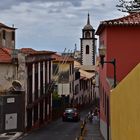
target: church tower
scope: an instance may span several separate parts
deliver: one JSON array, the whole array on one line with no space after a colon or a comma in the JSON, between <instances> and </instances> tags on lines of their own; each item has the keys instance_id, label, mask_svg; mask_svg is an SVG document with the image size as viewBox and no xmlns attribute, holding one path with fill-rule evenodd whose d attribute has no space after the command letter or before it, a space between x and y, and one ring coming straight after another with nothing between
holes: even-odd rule
<instances>
[{"instance_id":1,"label":"church tower","mask_svg":"<svg viewBox=\"0 0 140 140\"><path fill-rule=\"evenodd\" d=\"M87 66L95 65L95 54L96 52L95 39L96 41L95 37L95 33L94 35L95 30L93 28L90 24L90 17L88 13L87 23L82 30L82 38L80 38L81 42L80 45L81 43L81 64L84 65L89 65Z\"/></svg>"}]
</instances>

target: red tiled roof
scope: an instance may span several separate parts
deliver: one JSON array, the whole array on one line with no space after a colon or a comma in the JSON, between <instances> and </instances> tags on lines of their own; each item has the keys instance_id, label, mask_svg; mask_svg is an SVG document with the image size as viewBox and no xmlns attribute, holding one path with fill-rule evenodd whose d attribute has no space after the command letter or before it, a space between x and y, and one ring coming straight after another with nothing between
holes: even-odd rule
<instances>
[{"instance_id":1,"label":"red tiled roof","mask_svg":"<svg viewBox=\"0 0 140 140\"><path fill-rule=\"evenodd\" d=\"M0 63L11 63L12 62L11 53L12 49L8 48L0 48Z\"/></svg>"},{"instance_id":2,"label":"red tiled roof","mask_svg":"<svg viewBox=\"0 0 140 140\"><path fill-rule=\"evenodd\" d=\"M19 50L23 53L29 54L37 51L31 48L22 48Z\"/></svg>"},{"instance_id":3,"label":"red tiled roof","mask_svg":"<svg viewBox=\"0 0 140 140\"><path fill-rule=\"evenodd\" d=\"M25 53L30 55L34 55L47 54L54 54L56 52L50 51L44 51L46 50L38 51L31 48L23 48L19 50L23 53Z\"/></svg>"},{"instance_id":4,"label":"red tiled roof","mask_svg":"<svg viewBox=\"0 0 140 140\"><path fill-rule=\"evenodd\" d=\"M66 56L62 56L58 54L56 54L56 53L52 55L52 58L56 59L53 61L74 61L74 59L70 57Z\"/></svg>"},{"instance_id":5,"label":"red tiled roof","mask_svg":"<svg viewBox=\"0 0 140 140\"><path fill-rule=\"evenodd\" d=\"M0 63L11 63L12 62L12 58L11 54L13 50L14 49L8 48L7 48L0 46ZM50 55L55 53L56 52L48 51L37 51L31 48L24 48L20 49L20 51L21 53L25 53L31 55L37 55L48 54L46 55L50 54Z\"/></svg>"},{"instance_id":6,"label":"red tiled roof","mask_svg":"<svg viewBox=\"0 0 140 140\"><path fill-rule=\"evenodd\" d=\"M96 32L97 35L99 35L102 30L103 30L105 26L127 26L125 25L130 26L140 26L140 12L136 13L134 13L124 17L111 20L101 21L101 22Z\"/></svg>"}]
</instances>

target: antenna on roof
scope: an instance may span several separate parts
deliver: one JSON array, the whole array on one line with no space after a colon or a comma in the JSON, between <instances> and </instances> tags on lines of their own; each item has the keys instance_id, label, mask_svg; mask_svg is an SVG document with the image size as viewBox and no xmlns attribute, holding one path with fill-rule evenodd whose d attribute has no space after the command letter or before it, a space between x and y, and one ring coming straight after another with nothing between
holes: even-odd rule
<instances>
[{"instance_id":1,"label":"antenna on roof","mask_svg":"<svg viewBox=\"0 0 140 140\"><path fill-rule=\"evenodd\" d=\"M13 29L14 28L14 24L12 24Z\"/></svg>"},{"instance_id":2,"label":"antenna on roof","mask_svg":"<svg viewBox=\"0 0 140 140\"><path fill-rule=\"evenodd\" d=\"M75 47L74 51L77 51L77 44L75 42Z\"/></svg>"}]
</instances>

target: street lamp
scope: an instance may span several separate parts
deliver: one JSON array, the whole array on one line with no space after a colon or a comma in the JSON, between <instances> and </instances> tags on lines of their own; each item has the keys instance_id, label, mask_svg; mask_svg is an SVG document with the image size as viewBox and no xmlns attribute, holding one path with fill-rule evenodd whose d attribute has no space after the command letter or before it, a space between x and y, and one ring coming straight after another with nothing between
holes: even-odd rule
<instances>
[{"instance_id":1,"label":"street lamp","mask_svg":"<svg viewBox=\"0 0 140 140\"><path fill-rule=\"evenodd\" d=\"M100 63L103 69L104 63L109 63L113 65L114 69L114 85L113 85L115 89L116 85L116 59L114 58L113 60L109 61L104 61L104 58L106 53L106 49L104 45L103 45L99 47L100 62ZM109 98L107 98L107 140L109 140L109 116L110 118L109 113Z\"/></svg>"},{"instance_id":2,"label":"street lamp","mask_svg":"<svg viewBox=\"0 0 140 140\"><path fill-rule=\"evenodd\" d=\"M114 67L114 89L116 86L116 59L115 58L110 61L104 61L104 58L106 53L106 49L103 45L100 47L99 48L100 62L103 69L104 63L109 63L113 65Z\"/></svg>"},{"instance_id":3,"label":"street lamp","mask_svg":"<svg viewBox=\"0 0 140 140\"><path fill-rule=\"evenodd\" d=\"M99 85L96 85L96 80L94 79L93 78L92 83L94 88L97 87L95 88L99 88Z\"/></svg>"}]
</instances>

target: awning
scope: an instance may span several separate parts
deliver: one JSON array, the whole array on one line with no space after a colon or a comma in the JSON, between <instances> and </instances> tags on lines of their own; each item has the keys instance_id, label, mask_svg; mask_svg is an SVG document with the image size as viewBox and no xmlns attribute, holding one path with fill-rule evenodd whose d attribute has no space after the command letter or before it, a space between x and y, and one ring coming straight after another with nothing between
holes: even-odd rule
<instances>
[{"instance_id":1,"label":"awning","mask_svg":"<svg viewBox=\"0 0 140 140\"><path fill-rule=\"evenodd\" d=\"M94 76L95 76L95 73L92 73L79 69L80 75L81 76L85 78L90 79Z\"/></svg>"}]
</instances>

